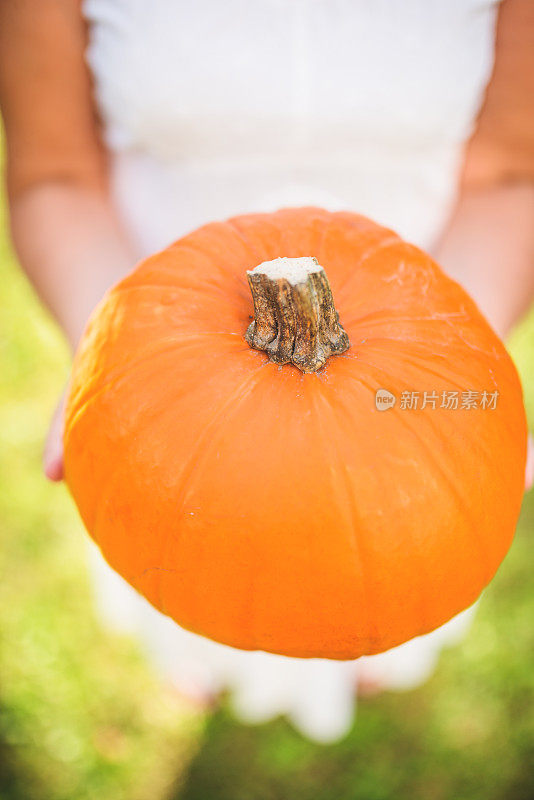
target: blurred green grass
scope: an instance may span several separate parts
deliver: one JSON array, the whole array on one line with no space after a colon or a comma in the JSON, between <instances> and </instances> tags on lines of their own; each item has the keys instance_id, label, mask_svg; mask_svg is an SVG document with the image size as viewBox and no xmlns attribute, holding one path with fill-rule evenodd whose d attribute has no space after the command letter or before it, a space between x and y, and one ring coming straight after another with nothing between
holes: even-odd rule
<instances>
[{"instance_id":1,"label":"blurred green grass","mask_svg":"<svg viewBox=\"0 0 534 800\"><path fill-rule=\"evenodd\" d=\"M102 632L94 615L85 563L85 536L64 487L47 484L40 470L41 446L47 422L68 372L68 353L60 335L39 304L18 267L8 244L5 215L0 220L0 566L0 800L360 800L529 800L534 797L534 495L526 499L515 544L482 602L470 636L459 646L444 653L435 676L421 689L403 694L388 694L361 702L352 734L336 746L320 747L303 740L281 719L263 726L246 727L236 723L225 705L209 716L192 711L151 673L134 641ZM534 420L534 315L515 334L511 349L522 373L530 419Z\"/></svg>"}]
</instances>

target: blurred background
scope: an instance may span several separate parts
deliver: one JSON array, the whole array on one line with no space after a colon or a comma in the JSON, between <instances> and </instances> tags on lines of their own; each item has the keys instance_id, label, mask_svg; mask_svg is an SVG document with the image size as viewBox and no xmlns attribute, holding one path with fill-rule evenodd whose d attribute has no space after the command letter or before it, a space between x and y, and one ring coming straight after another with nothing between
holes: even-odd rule
<instances>
[{"instance_id":1,"label":"blurred background","mask_svg":"<svg viewBox=\"0 0 534 800\"><path fill-rule=\"evenodd\" d=\"M2 197L0 225L0 549L0 796L1 800L283 800L418 800L530 800L534 795L534 492L526 497L514 545L484 597L468 639L443 653L437 672L423 688L401 694L387 693L360 701L353 731L339 744L323 747L304 740L282 719L254 728L237 723L224 703L211 714L195 710L170 689L162 688L133 640L104 632L96 620L86 568L86 536L64 486L47 483L41 471L41 447L51 412L68 373L69 353L60 332L41 308L15 260L8 242L5 202ZM515 332L510 348L522 375L531 428L534 422L534 314Z\"/></svg>"}]
</instances>

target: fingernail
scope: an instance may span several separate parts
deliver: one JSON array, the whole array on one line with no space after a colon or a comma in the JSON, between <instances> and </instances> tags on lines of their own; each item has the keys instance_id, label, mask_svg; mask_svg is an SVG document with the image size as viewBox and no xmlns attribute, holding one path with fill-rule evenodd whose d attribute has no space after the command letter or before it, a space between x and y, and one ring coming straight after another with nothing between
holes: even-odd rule
<instances>
[{"instance_id":1,"label":"fingernail","mask_svg":"<svg viewBox=\"0 0 534 800\"><path fill-rule=\"evenodd\" d=\"M62 457L46 458L43 466L45 475L50 481L57 482L63 480L64 474Z\"/></svg>"}]
</instances>

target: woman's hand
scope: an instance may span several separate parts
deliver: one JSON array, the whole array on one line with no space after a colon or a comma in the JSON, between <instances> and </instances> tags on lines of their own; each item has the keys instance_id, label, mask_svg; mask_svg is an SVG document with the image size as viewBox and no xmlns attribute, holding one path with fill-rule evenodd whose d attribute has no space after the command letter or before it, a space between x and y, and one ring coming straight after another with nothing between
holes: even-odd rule
<instances>
[{"instance_id":1,"label":"woman's hand","mask_svg":"<svg viewBox=\"0 0 534 800\"><path fill-rule=\"evenodd\" d=\"M52 417L45 443L43 454L43 466L44 472L47 478L52 481L62 481L64 476L63 461L63 442L64 416L66 396L66 392L63 392Z\"/></svg>"},{"instance_id":2,"label":"woman's hand","mask_svg":"<svg viewBox=\"0 0 534 800\"><path fill-rule=\"evenodd\" d=\"M90 314L107 289L125 275L134 266L134 259L124 235L105 196L101 193L67 182L47 182L29 188L14 199L11 208L11 220L13 236L20 262L43 300L61 325L74 351ZM47 477L55 482L63 477L62 437L64 405L65 399L63 395L53 416L44 451L44 470Z\"/></svg>"},{"instance_id":3,"label":"woman's hand","mask_svg":"<svg viewBox=\"0 0 534 800\"><path fill-rule=\"evenodd\" d=\"M464 189L449 223L433 254L445 271L465 288L478 305L501 338L505 339L532 302L534 289L534 184L527 182L499 184ZM526 490L534 484L534 449L532 436L529 436L525 480Z\"/></svg>"},{"instance_id":4,"label":"woman's hand","mask_svg":"<svg viewBox=\"0 0 534 800\"><path fill-rule=\"evenodd\" d=\"M534 483L534 442L533 438L530 433L528 437L527 448L527 458L525 476L525 488L527 491L531 489Z\"/></svg>"}]
</instances>

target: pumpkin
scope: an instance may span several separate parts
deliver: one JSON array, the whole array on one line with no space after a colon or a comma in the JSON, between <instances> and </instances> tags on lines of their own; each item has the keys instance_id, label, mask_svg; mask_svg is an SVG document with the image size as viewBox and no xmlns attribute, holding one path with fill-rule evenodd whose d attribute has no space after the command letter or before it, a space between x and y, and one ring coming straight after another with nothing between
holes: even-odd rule
<instances>
[{"instance_id":1,"label":"pumpkin","mask_svg":"<svg viewBox=\"0 0 534 800\"><path fill-rule=\"evenodd\" d=\"M504 347L467 294L424 253L388 230L356 214L305 208L241 216L202 227L146 260L108 293L93 314L75 358L66 411L64 442L66 479L85 525L110 564L157 608L187 629L228 645L300 657L353 658L382 651L435 628L474 602L492 577L510 546L521 503L526 452L526 423L519 377Z\"/></svg>"}]
</instances>

